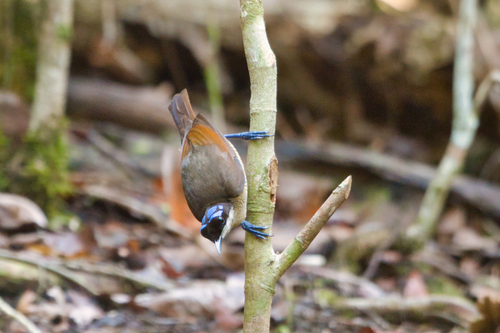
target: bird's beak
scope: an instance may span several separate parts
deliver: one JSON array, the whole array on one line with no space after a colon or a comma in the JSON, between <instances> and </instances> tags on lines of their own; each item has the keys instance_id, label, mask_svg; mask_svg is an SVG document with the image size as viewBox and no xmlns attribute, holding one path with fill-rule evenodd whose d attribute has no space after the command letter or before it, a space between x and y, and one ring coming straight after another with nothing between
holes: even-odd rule
<instances>
[{"instance_id":1,"label":"bird's beak","mask_svg":"<svg viewBox=\"0 0 500 333\"><path fill-rule=\"evenodd\" d=\"M220 256L221 254L221 247L222 237L218 237L220 238L216 241L215 242L216 248Z\"/></svg>"}]
</instances>

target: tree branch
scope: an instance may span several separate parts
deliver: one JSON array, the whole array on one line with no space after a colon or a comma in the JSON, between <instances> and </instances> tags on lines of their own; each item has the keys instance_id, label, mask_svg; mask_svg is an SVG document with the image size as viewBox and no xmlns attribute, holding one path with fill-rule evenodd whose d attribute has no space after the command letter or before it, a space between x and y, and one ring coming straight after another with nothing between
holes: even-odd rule
<instances>
[{"instance_id":1,"label":"tree branch","mask_svg":"<svg viewBox=\"0 0 500 333\"><path fill-rule=\"evenodd\" d=\"M32 322L23 314L12 307L0 297L0 311L4 312L5 314L14 319L20 323L31 333L42 333L42 331L35 326L33 322Z\"/></svg>"},{"instance_id":2,"label":"tree branch","mask_svg":"<svg viewBox=\"0 0 500 333\"><path fill-rule=\"evenodd\" d=\"M263 240L247 233L245 240L245 287L244 332L269 332L271 306L276 284L279 278L292 264L308 246L332 214L348 196L352 178L348 177L330 197L281 256L274 254L270 238ZM246 58L250 76L251 88L250 113L251 118L250 131L267 131L273 135L275 131L277 106L277 75L276 58L269 45L264 22L262 0L240 0L241 24ZM249 143L247 159L247 176L248 188L247 219L253 224L268 227L267 232L271 233L272 223L276 198L276 190L278 174L277 163L274 150L274 136L261 140L256 140Z\"/></svg>"},{"instance_id":3,"label":"tree branch","mask_svg":"<svg viewBox=\"0 0 500 333\"><path fill-rule=\"evenodd\" d=\"M286 270L290 267L307 248L333 214L348 197L350 192L352 181L352 177L348 176L332 193L315 214L295 238L279 256L276 262L276 272L275 274L276 280L283 275Z\"/></svg>"},{"instance_id":4,"label":"tree branch","mask_svg":"<svg viewBox=\"0 0 500 333\"><path fill-rule=\"evenodd\" d=\"M474 65L474 29L477 17L477 0L461 0L457 35L456 40L456 50L454 68L453 95L453 105L454 113L451 137L444 155L438 167L437 172L425 194L419 211L416 223L408 229L406 236L410 243L419 246L431 235L440 216L454 178L462 168L468 151L474 139L479 122L479 111L475 106L473 101L474 85L473 69Z\"/></svg>"},{"instance_id":5,"label":"tree branch","mask_svg":"<svg viewBox=\"0 0 500 333\"><path fill-rule=\"evenodd\" d=\"M275 131L277 104L277 75L276 58L272 51L267 38L263 14L263 8L261 0L240 0L241 27L247 64L249 71L251 86L250 113L251 118L250 125L250 131L267 131L272 135ZM271 303L275 285L269 263L274 254L271 243L271 239L261 240L247 233L245 241L245 291L244 332L269 332ZM271 233L274 210L277 179L277 161L274 151L274 136L263 140L256 140L249 143L247 159L247 174L248 188L247 219L255 225L268 226L267 232Z\"/></svg>"}]
</instances>

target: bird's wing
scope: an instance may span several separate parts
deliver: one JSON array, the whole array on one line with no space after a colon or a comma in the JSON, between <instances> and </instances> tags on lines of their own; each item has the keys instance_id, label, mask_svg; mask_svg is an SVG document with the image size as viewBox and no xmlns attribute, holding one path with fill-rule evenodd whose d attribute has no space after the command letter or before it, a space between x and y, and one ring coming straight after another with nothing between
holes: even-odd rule
<instances>
[{"instance_id":1,"label":"bird's wing","mask_svg":"<svg viewBox=\"0 0 500 333\"><path fill-rule=\"evenodd\" d=\"M193 146L204 146L215 145L219 148L221 152L226 152L233 160L237 153L235 149L223 135L221 132L216 129L207 121L203 115L198 114L195 119L190 129L185 137L185 142L183 142L182 157L186 156L189 153Z\"/></svg>"},{"instance_id":2,"label":"bird's wing","mask_svg":"<svg viewBox=\"0 0 500 333\"><path fill-rule=\"evenodd\" d=\"M182 166L181 173L185 195L188 203L195 216L200 220L207 206L220 202L226 202L238 196L243 192L245 184L245 175L242 163L237 152L231 144L217 129L213 128L200 113L194 120L191 129L185 134L182 150Z\"/></svg>"}]
</instances>

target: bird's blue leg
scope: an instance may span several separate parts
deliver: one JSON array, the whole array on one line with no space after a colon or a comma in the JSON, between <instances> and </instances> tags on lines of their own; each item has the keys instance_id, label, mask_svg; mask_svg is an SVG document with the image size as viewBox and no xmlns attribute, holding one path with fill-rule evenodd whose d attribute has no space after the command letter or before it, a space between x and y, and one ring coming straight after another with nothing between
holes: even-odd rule
<instances>
[{"instance_id":1,"label":"bird's blue leg","mask_svg":"<svg viewBox=\"0 0 500 333\"><path fill-rule=\"evenodd\" d=\"M244 132L233 134L226 134L225 137L228 138L237 138L245 140L257 140L272 136L268 131L254 131L252 132Z\"/></svg>"},{"instance_id":2,"label":"bird's blue leg","mask_svg":"<svg viewBox=\"0 0 500 333\"><path fill-rule=\"evenodd\" d=\"M246 231L257 237L262 239L266 239L266 238L274 235L270 234L268 234L257 230L264 230L268 228L269 227L259 226L253 225L253 224L245 220L241 223L242 228Z\"/></svg>"}]
</instances>

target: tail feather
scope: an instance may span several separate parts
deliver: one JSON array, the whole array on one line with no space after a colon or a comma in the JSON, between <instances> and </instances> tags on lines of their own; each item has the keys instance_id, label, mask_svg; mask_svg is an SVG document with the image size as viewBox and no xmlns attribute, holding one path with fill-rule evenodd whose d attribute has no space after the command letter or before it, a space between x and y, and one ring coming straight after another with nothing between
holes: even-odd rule
<instances>
[{"instance_id":1,"label":"tail feather","mask_svg":"<svg viewBox=\"0 0 500 333\"><path fill-rule=\"evenodd\" d=\"M169 109L175 122L180 134L181 142L183 141L185 134L192 126L195 116L189 98L188 93L185 88L182 92L175 95L174 96L169 106Z\"/></svg>"}]
</instances>

